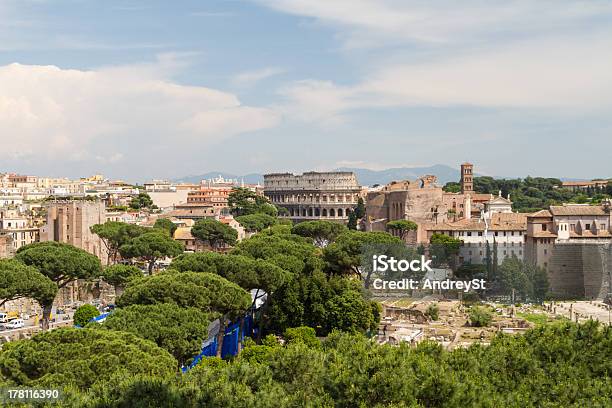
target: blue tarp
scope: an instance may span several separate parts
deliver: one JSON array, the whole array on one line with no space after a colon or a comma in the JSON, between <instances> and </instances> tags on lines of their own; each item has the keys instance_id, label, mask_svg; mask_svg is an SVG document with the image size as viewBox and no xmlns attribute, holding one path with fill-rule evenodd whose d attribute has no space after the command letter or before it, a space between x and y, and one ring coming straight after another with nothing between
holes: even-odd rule
<instances>
[{"instance_id":1,"label":"blue tarp","mask_svg":"<svg viewBox=\"0 0 612 408\"><path fill-rule=\"evenodd\" d=\"M235 356L238 352L239 337L242 342L245 337L253 337L253 319L251 315L244 316L243 332L239 335L240 322L235 323L231 323L226 327L225 332L222 349L221 356L223 359L227 356ZM217 338L215 337L206 342L201 351L193 360L191 364L186 367L182 367L182 372L185 372L197 365L204 357L211 357L216 356L217 348Z\"/></svg>"}]
</instances>

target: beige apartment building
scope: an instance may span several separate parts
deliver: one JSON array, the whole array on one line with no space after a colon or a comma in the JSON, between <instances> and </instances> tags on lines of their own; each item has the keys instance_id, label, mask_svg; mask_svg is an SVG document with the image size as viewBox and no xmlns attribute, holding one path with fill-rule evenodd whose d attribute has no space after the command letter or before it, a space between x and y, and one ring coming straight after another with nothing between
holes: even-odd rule
<instances>
[{"instance_id":1,"label":"beige apartment building","mask_svg":"<svg viewBox=\"0 0 612 408\"><path fill-rule=\"evenodd\" d=\"M6 235L10 237L12 246L16 250L26 245L39 241L39 227L35 225L32 219L18 210L14 208L0 208L0 235Z\"/></svg>"}]
</instances>

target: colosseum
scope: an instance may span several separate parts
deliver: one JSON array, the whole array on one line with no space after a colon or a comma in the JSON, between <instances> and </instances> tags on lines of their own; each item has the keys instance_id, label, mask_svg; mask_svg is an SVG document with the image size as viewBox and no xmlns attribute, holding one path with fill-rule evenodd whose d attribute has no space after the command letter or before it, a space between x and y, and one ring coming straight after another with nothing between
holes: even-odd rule
<instances>
[{"instance_id":1,"label":"colosseum","mask_svg":"<svg viewBox=\"0 0 612 408\"><path fill-rule=\"evenodd\" d=\"M296 222L321 219L347 223L348 219L348 214L357 204L360 194L361 188L353 172L307 172L300 175L296 175L289 173L276 173L264 175L264 195L279 207L287 209L288 213L287 217Z\"/></svg>"}]
</instances>

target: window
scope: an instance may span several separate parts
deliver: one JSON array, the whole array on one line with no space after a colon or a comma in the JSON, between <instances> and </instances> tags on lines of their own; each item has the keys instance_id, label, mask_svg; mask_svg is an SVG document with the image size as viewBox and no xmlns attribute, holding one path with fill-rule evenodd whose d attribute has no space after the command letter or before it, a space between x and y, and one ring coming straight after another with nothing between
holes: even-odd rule
<instances>
[{"instance_id":1,"label":"window","mask_svg":"<svg viewBox=\"0 0 612 408\"><path fill-rule=\"evenodd\" d=\"M542 224L542 231L547 231L547 224Z\"/></svg>"},{"instance_id":2,"label":"window","mask_svg":"<svg viewBox=\"0 0 612 408\"><path fill-rule=\"evenodd\" d=\"M495 232L495 236L498 236L498 232L496 230Z\"/></svg>"},{"instance_id":3,"label":"window","mask_svg":"<svg viewBox=\"0 0 612 408\"><path fill-rule=\"evenodd\" d=\"M589 224L588 222L586 225L585 223L585 228L588 230L590 230L591 226L590 222Z\"/></svg>"},{"instance_id":4,"label":"window","mask_svg":"<svg viewBox=\"0 0 612 408\"><path fill-rule=\"evenodd\" d=\"M547 255L547 249L544 249L543 253L544 251L544 255Z\"/></svg>"},{"instance_id":5,"label":"window","mask_svg":"<svg viewBox=\"0 0 612 408\"><path fill-rule=\"evenodd\" d=\"M600 227L600 229L605 230L606 229L606 225L605 224L601 224Z\"/></svg>"},{"instance_id":6,"label":"window","mask_svg":"<svg viewBox=\"0 0 612 408\"><path fill-rule=\"evenodd\" d=\"M467 236L472 236L472 235L471 231L468 231L467 234Z\"/></svg>"},{"instance_id":7,"label":"window","mask_svg":"<svg viewBox=\"0 0 612 408\"><path fill-rule=\"evenodd\" d=\"M575 231L575 224L570 224L570 231L573 231L571 232Z\"/></svg>"},{"instance_id":8,"label":"window","mask_svg":"<svg viewBox=\"0 0 612 408\"><path fill-rule=\"evenodd\" d=\"M478 236L483 236L483 232L478 232Z\"/></svg>"}]
</instances>

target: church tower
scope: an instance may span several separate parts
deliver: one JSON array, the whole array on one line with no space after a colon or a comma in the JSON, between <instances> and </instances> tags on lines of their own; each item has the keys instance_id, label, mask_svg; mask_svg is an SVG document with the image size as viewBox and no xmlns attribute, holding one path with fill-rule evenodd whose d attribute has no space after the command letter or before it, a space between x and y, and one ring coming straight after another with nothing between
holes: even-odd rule
<instances>
[{"instance_id":1,"label":"church tower","mask_svg":"<svg viewBox=\"0 0 612 408\"><path fill-rule=\"evenodd\" d=\"M474 189L473 188L473 165L470 163L464 162L466 163L461 164L461 177L460 181L461 185L461 192L464 194L468 194L473 193Z\"/></svg>"}]
</instances>

